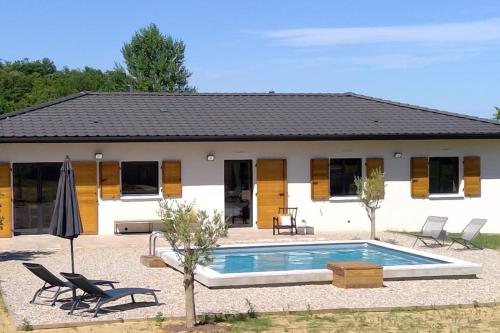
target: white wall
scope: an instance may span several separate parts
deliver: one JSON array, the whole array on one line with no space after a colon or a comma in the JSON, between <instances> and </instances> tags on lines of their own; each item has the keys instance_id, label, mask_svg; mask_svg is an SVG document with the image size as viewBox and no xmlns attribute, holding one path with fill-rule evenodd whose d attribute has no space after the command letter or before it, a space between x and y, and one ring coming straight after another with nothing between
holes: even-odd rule
<instances>
[{"instance_id":1,"label":"white wall","mask_svg":"<svg viewBox=\"0 0 500 333\"><path fill-rule=\"evenodd\" d=\"M224 159L252 159L255 163L258 158L287 158L288 194L289 206L299 206L298 221L304 219L318 230L342 231L347 230L369 230L369 224L363 208L355 201L337 201L333 200L314 202L310 200L309 167L310 159L324 157L349 158L383 157L386 183L386 195L377 217L377 229L419 230L427 215L441 215L450 217L446 230L453 232L460 231L472 217L483 217L489 220L482 232L500 232L500 140L426 140L420 141L363 141L299 142L157 143L104 143L58 144L0 144L0 161L19 162L48 162L62 161L66 154L73 160L93 160L96 152L104 153L104 160L131 161L177 159L182 160L183 199L196 200L197 206L210 210L224 210ZM415 199L410 196L410 157L415 156L462 156L476 155L481 157L482 194L480 198L463 198L463 180L459 197L442 199ZM99 200L99 234L109 234L113 232L113 220L156 219L159 195L145 199ZM206 154L215 153L215 162L206 162ZM401 159L392 158L395 151L404 153ZM254 218L256 215L256 198L254 198ZM256 175L254 166L254 183Z\"/></svg>"}]
</instances>

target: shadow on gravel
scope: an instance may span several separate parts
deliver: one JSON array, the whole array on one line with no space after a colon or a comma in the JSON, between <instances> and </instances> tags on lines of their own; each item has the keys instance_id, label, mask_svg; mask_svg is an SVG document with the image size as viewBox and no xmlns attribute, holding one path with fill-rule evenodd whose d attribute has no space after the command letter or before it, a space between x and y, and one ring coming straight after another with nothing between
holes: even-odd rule
<instances>
[{"instance_id":1,"label":"shadow on gravel","mask_svg":"<svg viewBox=\"0 0 500 333\"><path fill-rule=\"evenodd\" d=\"M49 255L55 253L52 251L13 251L9 252L0 252L0 262L9 261L27 261Z\"/></svg>"},{"instance_id":2,"label":"shadow on gravel","mask_svg":"<svg viewBox=\"0 0 500 333\"><path fill-rule=\"evenodd\" d=\"M155 302L143 301L139 301L135 303L120 304L102 308L99 310L98 317L102 319L102 317L109 313L117 312L121 312L134 309L150 307L154 307L164 305L164 303L159 302L158 306ZM79 310L75 310L73 315L83 317L92 317L94 313L93 310L95 304L84 304L79 306ZM59 307L64 310L66 309L66 304L64 304Z\"/></svg>"}]
</instances>

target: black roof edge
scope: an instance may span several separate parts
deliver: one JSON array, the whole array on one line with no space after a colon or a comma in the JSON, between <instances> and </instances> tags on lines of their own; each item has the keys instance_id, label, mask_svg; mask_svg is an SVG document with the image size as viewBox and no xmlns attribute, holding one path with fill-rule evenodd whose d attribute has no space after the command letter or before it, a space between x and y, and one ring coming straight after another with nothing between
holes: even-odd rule
<instances>
[{"instance_id":1,"label":"black roof edge","mask_svg":"<svg viewBox=\"0 0 500 333\"><path fill-rule=\"evenodd\" d=\"M350 140L355 141L365 140L369 141L382 140L429 140L452 139L500 139L500 133L458 134L443 134L439 135L419 134L407 134L369 135L323 135L293 136L275 136L271 135L265 136L153 136L144 136L126 137L128 136L108 137L30 137L0 138L0 143L88 143L139 142L217 142L266 141L346 141Z\"/></svg>"},{"instance_id":2,"label":"black roof edge","mask_svg":"<svg viewBox=\"0 0 500 333\"><path fill-rule=\"evenodd\" d=\"M156 92L134 91L87 91L88 94L93 95L140 95L169 96L348 96L349 92L303 92L275 92L271 93L267 92Z\"/></svg>"},{"instance_id":3,"label":"black roof edge","mask_svg":"<svg viewBox=\"0 0 500 333\"><path fill-rule=\"evenodd\" d=\"M31 112L36 110L54 105L61 103L90 94L89 92L85 91L80 92L76 93L62 97L46 102L27 107L16 111L0 114L0 120L12 117Z\"/></svg>"}]
</instances>

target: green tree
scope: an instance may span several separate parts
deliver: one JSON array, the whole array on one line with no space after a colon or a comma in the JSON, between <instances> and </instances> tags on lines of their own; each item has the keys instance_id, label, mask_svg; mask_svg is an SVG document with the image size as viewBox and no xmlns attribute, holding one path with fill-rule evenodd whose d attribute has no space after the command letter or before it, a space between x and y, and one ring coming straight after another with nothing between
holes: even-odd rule
<instances>
[{"instance_id":1,"label":"green tree","mask_svg":"<svg viewBox=\"0 0 500 333\"><path fill-rule=\"evenodd\" d=\"M188 85L188 79L191 75L184 64L184 59L185 45L183 41L174 39L170 36L162 34L159 29L155 24L150 24L149 26L142 28L133 35L129 43L125 43L122 48L122 52L128 72L135 80L134 89L141 91L153 91L178 92L193 91L194 89Z\"/></svg>"},{"instance_id":2,"label":"green tree","mask_svg":"<svg viewBox=\"0 0 500 333\"><path fill-rule=\"evenodd\" d=\"M132 83L132 79L120 65L111 70L103 71L89 67L82 69L73 69L65 68L58 70L52 61L46 57L40 60L31 61L24 59L11 62L5 61L0 61L0 113L13 111L21 108L48 101L57 98L82 91L126 91L128 84Z\"/></svg>"},{"instance_id":3,"label":"green tree","mask_svg":"<svg viewBox=\"0 0 500 333\"><path fill-rule=\"evenodd\" d=\"M370 239L376 239L376 211L380 206L380 202L383 200L385 191L384 176L380 169L379 168L372 170L370 177L355 177L356 194L361 201L365 209L371 224Z\"/></svg>"},{"instance_id":4,"label":"green tree","mask_svg":"<svg viewBox=\"0 0 500 333\"><path fill-rule=\"evenodd\" d=\"M166 239L175 253L183 269L184 278L183 282L185 293L186 325L188 329L194 327L196 320L195 302L194 293L194 271L198 265L205 265L212 260L211 254L216 245L218 238L227 236L227 228L220 212L214 211L213 216L210 218L206 211L202 210L195 210L194 203L181 202L177 201L173 203L166 199L160 202L159 215L163 223L164 229L164 234Z\"/></svg>"},{"instance_id":5,"label":"green tree","mask_svg":"<svg viewBox=\"0 0 500 333\"><path fill-rule=\"evenodd\" d=\"M497 121L498 122L500 122L500 107L495 107L495 113L493 115L493 119Z\"/></svg>"}]
</instances>

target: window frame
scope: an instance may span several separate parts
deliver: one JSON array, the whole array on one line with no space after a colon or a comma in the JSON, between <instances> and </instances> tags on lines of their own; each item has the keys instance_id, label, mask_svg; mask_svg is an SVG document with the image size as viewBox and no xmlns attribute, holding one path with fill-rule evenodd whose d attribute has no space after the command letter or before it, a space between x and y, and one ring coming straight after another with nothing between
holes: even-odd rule
<instances>
[{"instance_id":1,"label":"window frame","mask_svg":"<svg viewBox=\"0 0 500 333\"><path fill-rule=\"evenodd\" d=\"M159 196L160 191L160 182L161 184L160 178L161 174L160 173L160 162L157 160L141 160L139 161L134 160L130 161L120 161L120 184L121 196L127 198L139 196L140 197ZM124 164L125 166L129 163L156 163L156 178L155 176L156 184L156 191L147 192L141 193L126 193L124 186Z\"/></svg>"},{"instance_id":2,"label":"window frame","mask_svg":"<svg viewBox=\"0 0 500 333\"><path fill-rule=\"evenodd\" d=\"M461 184L462 180L461 175L461 168L460 164L461 156L429 156L428 159L428 193L429 197L433 197L445 196L449 195L453 196L461 194ZM438 159L456 159L456 175L453 176L456 180L456 191L446 192L441 191L435 192L432 191L431 176L431 161ZM442 183L437 186L442 188ZM443 181L440 179L437 180L441 183ZM440 169L441 172L441 166ZM437 177L440 178L442 177Z\"/></svg>"},{"instance_id":3,"label":"window frame","mask_svg":"<svg viewBox=\"0 0 500 333\"><path fill-rule=\"evenodd\" d=\"M364 177L365 168L363 168L363 163L365 162L365 158L357 157L333 157L329 158L329 165L328 176L329 196L331 200L339 199L340 200L345 199L358 198L357 197L356 193L350 194L352 193L342 194L336 194L332 193L332 186L331 188L332 182L332 172L331 170L332 166L332 162L335 160L359 160L360 164L359 166L360 170L360 171L359 175L355 175L355 176ZM345 167L345 164L343 164L343 167Z\"/></svg>"}]
</instances>

